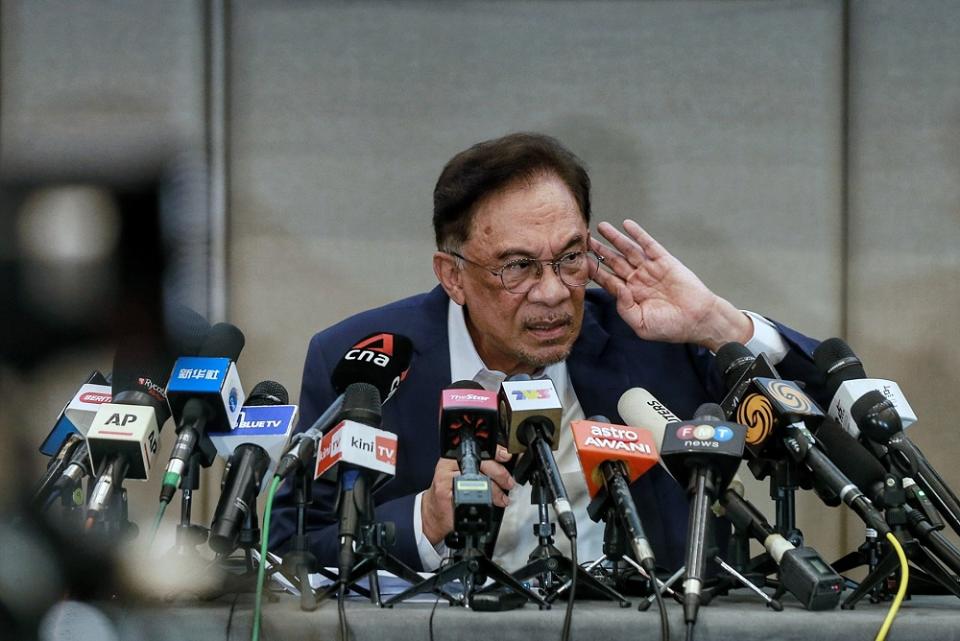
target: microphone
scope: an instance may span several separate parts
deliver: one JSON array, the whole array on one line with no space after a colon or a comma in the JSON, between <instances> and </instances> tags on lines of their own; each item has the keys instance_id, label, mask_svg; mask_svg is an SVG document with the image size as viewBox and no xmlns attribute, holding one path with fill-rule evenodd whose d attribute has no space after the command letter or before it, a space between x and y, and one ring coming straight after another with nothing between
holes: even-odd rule
<instances>
[{"instance_id":1,"label":"microphone","mask_svg":"<svg viewBox=\"0 0 960 641\"><path fill-rule=\"evenodd\" d=\"M170 377L167 393L173 415L177 422L177 438L168 462L161 486L160 499L161 503L169 503L179 487L183 474L195 452L199 453L199 462L202 467L210 467L216 455L216 449L208 435L208 430L229 431L236 423L240 408L244 401L244 394L235 363L245 343L244 334L230 323L218 323L212 327L203 342L198 356L188 356L177 359Z\"/></svg>"},{"instance_id":2,"label":"microphone","mask_svg":"<svg viewBox=\"0 0 960 641\"><path fill-rule=\"evenodd\" d=\"M655 559L629 488L630 484L649 470L659 459L653 436L649 430L610 424L604 416L596 416L589 419L573 421L571 425L575 446L591 499L605 491L606 497L602 502L612 502L627 533L635 558L651 577L655 575Z\"/></svg>"},{"instance_id":3,"label":"microphone","mask_svg":"<svg viewBox=\"0 0 960 641\"><path fill-rule=\"evenodd\" d=\"M828 415L854 436L859 436L859 427L850 414L853 404L865 394L871 391L876 391L888 399L899 416L903 427L908 427L917 421L916 415L900 388L895 382L883 379L868 378L861 362L846 342L839 338L831 338L822 342L813 352L814 361L818 369L825 376L827 392L832 392L832 399L828 407Z\"/></svg>"},{"instance_id":4,"label":"microphone","mask_svg":"<svg viewBox=\"0 0 960 641\"><path fill-rule=\"evenodd\" d=\"M38 448L41 454L50 457L47 467L34 492L32 502L35 507L42 508L58 488L59 483L65 471L69 468L72 476L80 470L76 466L70 467L78 446L83 444L83 451L87 452L84 441L87 433L100 404L111 401L111 389L102 373L96 370L87 377L86 381L61 411L50 432Z\"/></svg>"},{"instance_id":5,"label":"microphone","mask_svg":"<svg viewBox=\"0 0 960 641\"><path fill-rule=\"evenodd\" d=\"M727 486L735 473L743 456L746 427L725 421L720 406L713 403L705 403L698 408L693 420L667 424L660 453L662 459L676 480L685 487L692 503L689 519L684 590L684 617L687 624L695 623L701 599L701 590L704 579L708 542L712 540L710 533L710 507L722 489Z\"/></svg>"},{"instance_id":6,"label":"microphone","mask_svg":"<svg viewBox=\"0 0 960 641\"><path fill-rule=\"evenodd\" d=\"M381 421L381 407L379 391L375 386L364 383L351 383L346 389L339 423L322 437L316 465L315 477L339 481L339 495L338 506L340 553L338 561L340 582L346 582L353 566L354 548L359 528L373 516L371 486L375 485L378 477L384 479L395 474L397 451L397 438L395 434L378 428Z\"/></svg>"},{"instance_id":7,"label":"microphone","mask_svg":"<svg viewBox=\"0 0 960 641\"><path fill-rule=\"evenodd\" d=\"M86 435L100 405L111 400L111 388L105 376L95 369L89 376L73 397L63 408L50 432L39 447L40 453L51 458L62 454L61 449L72 434Z\"/></svg>"},{"instance_id":8,"label":"microphone","mask_svg":"<svg viewBox=\"0 0 960 641\"><path fill-rule=\"evenodd\" d=\"M441 458L457 459L461 474L453 478L453 498L455 531L467 534L484 534L488 532L491 522L493 502L491 480L480 472L480 461L495 458L499 423L498 397L495 393L487 391L477 382L470 380L462 380L450 384L441 391L439 430Z\"/></svg>"},{"instance_id":9,"label":"microphone","mask_svg":"<svg viewBox=\"0 0 960 641\"><path fill-rule=\"evenodd\" d=\"M883 517L856 485L849 480L817 445L816 439L804 423L809 423L819 427L824 418L823 413L809 397L794 383L776 378L757 377L736 388L743 390L739 398L730 401L736 420L748 426L746 439L748 451L755 457L778 458L783 456L783 450L796 462L804 464L812 473L815 480L850 507L870 527L885 535L889 529ZM720 349L726 353L748 351L742 345L729 343ZM742 378L748 378L753 370L751 365ZM724 402L729 400L736 390L731 390ZM762 355L755 360L763 361Z\"/></svg>"},{"instance_id":10,"label":"microphone","mask_svg":"<svg viewBox=\"0 0 960 641\"><path fill-rule=\"evenodd\" d=\"M349 385L361 382L374 385L385 402L392 395L408 373L413 351L412 342L403 335L377 332L360 340L349 349L335 366L331 379L332 385L339 396L334 401L309 428L294 435L278 465L276 474L282 478L303 469L316 452L318 441L338 420L344 401L344 392Z\"/></svg>"},{"instance_id":11,"label":"microphone","mask_svg":"<svg viewBox=\"0 0 960 641\"><path fill-rule=\"evenodd\" d=\"M721 508L738 529L747 533L761 543L779 568L780 581L808 610L832 609L838 603L842 586L842 580L813 548L795 546L773 529L755 506L742 496L742 485L735 476L720 498ZM681 422L673 413L643 388L631 388L622 395L618 403L618 412L628 423L646 426L662 442L666 425Z\"/></svg>"},{"instance_id":12,"label":"microphone","mask_svg":"<svg viewBox=\"0 0 960 641\"><path fill-rule=\"evenodd\" d=\"M916 420L916 416L895 383L881 379L868 379L861 363L847 344L837 337L823 342L814 353L816 365L827 377L828 389L837 388L830 406L830 415L841 422L846 430L856 436L862 430L869 441L886 446L900 457L891 455L890 460L907 476L913 477L955 532L960 535L960 502L943 479L929 463L923 453L902 430ZM858 417L854 417L853 408L858 402ZM872 392L877 392L885 397L885 402ZM864 388L854 387L862 384Z\"/></svg>"},{"instance_id":13,"label":"microphone","mask_svg":"<svg viewBox=\"0 0 960 641\"><path fill-rule=\"evenodd\" d=\"M874 503L889 510L893 508L902 508L902 514L893 518L888 510L891 522L907 526L911 533L933 549L942 561L956 573L960 573L960 551L936 530L943 527L942 523L932 525L924 512L906 504L908 490L914 483L911 479L888 473L871 452L835 422L823 424L818 436L833 460L870 498Z\"/></svg>"},{"instance_id":14,"label":"microphone","mask_svg":"<svg viewBox=\"0 0 960 641\"><path fill-rule=\"evenodd\" d=\"M100 405L87 433L91 469L97 470L98 477L88 501L88 510L94 518L109 507L115 491L125 479L148 480L150 470L157 456L160 430L170 414L164 388L169 375L171 358L164 350L132 341L119 347L114 358L111 402Z\"/></svg>"},{"instance_id":15,"label":"microphone","mask_svg":"<svg viewBox=\"0 0 960 641\"><path fill-rule=\"evenodd\" d=\"M576 520L552 450L556 450L559 444L556 432L562 418L562 407L552 381L548 379L531 380L526 376L518 376L502 382L499 394L501 427L506 433L508 451L514 454L526 452L542 473L560 526L567 538L572 539L577 536Z\"/></svg>"},{"instance_id":16,"label":"microphone","mask_svg":"<svg viewBox=\"0 0 960 641\"><path fill-rule=\"evenodd\" d=\"M742 496L742 484L731 483L720 498L724 515L742 532L746 533L760 543L779 568L778 574L782 587L793 594L807 610L826 610L835 608L839 601L843 587L843 578L828 565L812 547L796 547L774 529L759 510Z\"/></svg>"},{"instance_id":17,"label":"microphone","mask_svg":"<svg viewBox=\"0 0 960 641\"><path fill-rule=\"evenodd\" d=\"M243 525L255 516L256 498L283 450L293 426L297 407L288 403L288 392L281 384L271 381L262 381L254 387L239 414L238 423L231 430L220 432L212 431L208 434L219 455L227 459L221 493L210 529L209 545L216 553L229 554L237 548L239 534Z\"/></svg>"}]
</instances>

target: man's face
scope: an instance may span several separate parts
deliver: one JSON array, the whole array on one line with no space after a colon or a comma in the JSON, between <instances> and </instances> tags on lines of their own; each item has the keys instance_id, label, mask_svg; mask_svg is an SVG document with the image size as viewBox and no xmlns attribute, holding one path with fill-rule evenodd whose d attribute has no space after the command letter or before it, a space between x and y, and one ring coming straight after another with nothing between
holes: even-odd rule
<instances>
[{"instance_id":1,"label":"man's face","mask_svg":"<svg viewBox=\"0 0 960 641\"><path fill-rule=\"evenodd\" d=\"M553 269L545 266L540 280L527 293L517 294L506 291L498 277L475 265L464 263L459 277L469 332L480 355L487 367L511 374L530 373L567 357L581 330L585 287L570 287L564 284ZM587 249L588 229L577 204L568 187L556 176L550 174L515 183L481 201L474 215L468 239L459 252L468 259L496 270L506 263L517 258L555 259L569 252Z\"/></svg>"}]
</instances>

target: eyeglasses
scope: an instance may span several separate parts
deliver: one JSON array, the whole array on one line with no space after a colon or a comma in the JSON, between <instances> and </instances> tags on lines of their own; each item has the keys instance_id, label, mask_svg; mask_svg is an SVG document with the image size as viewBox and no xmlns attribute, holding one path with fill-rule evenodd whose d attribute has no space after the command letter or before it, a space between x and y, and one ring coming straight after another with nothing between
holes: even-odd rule
<instances>
[{"instance_id":1,"label":"eyeglasses","mask_svg":"<svg viewBox=\"0 0 960 641\"><path fill-rule=\"evenodd\" d=\"M517 294L524 294L531 290L542 278L544 266L550 266L562 282L569 287L583 287L595 276L604 258L592 252L582 251L575 251L567 253L554 260L541 260L530 258L520 258L507 262L498 269L492 269L469 259L454 251L447 251L446 253L499 277L505 290Z\"/></svg>"}]
</instances>

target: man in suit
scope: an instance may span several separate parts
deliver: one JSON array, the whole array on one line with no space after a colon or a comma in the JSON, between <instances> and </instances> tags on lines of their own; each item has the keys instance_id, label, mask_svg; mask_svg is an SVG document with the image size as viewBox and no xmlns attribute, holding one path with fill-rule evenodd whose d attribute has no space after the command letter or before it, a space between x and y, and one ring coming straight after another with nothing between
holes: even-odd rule
<instances>
[{"instance_id":1,"label":"man in suit","mask_svg":"<svg viewBox=\"0 0 960 641\"><path fill-rule=\"evenodd\" d=\"M586 518L588 497L569 431L569 421L600 414L618 422L617 401L625 389L644 387L681 417L690 416L700 403L719 400L723 392L711 351L732 340L772 356L786 377L808 379L815 374L810 355L815 342L772 321L741 311L717 295L633 221L624 221L622 231L603 221L597 229L608 245L590 235L590 180L580 160L553 138L537 134L513 134L478 144L456 155L445 167L434 190L434 224L437 247L432 263L440 285L433 290L350 318L312 337L306 359L300 401L302 430L311 424L336 396L330 381L331 368L357 340L374 332L392 332L410 337L415 349L408 376L383 408L383 426L398 435L397 475L375 494L377 520L395 522L397 535L395 554L412 568L435 569L444 553L444 536L453 529L452 479L458 472L456 461L440 459L437 423L440 390L454 380L473 379L494 390L506 376L523 373L553 379L564 407L557 460L579 524L579 559L592 559L601 554L603 526ZM683 564L688 505L683 491L658 465L631 486L659 565L672 570ZM517 486L504 464L511 458L501 447L496 460L484 461L480 469L494 481L494 503L505 508L495 558L510 569L521 566L537 542L531 531L537 513L527 486ZM307 519L311 547L322 565L336 565L336 485L317 481ZM275 503L272 547L280 547L295 531L290 491L283 491ZM603 289L586 289L591 280Z\"/></svg>"}]
</instances>

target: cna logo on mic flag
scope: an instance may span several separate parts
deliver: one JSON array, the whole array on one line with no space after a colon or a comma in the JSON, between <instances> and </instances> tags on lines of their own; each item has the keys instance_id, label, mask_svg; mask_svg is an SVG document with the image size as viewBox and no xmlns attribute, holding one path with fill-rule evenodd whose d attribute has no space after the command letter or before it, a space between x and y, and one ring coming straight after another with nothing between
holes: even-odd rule
<instances>
[{"instance_id":1,"label":"cna logo on mic flag","mask_svg":"<svg viewBox=\"0 0 960 641\"><path fill-rule=\"evenodd\" d=\"M623 461L627 470L628 482L631 482L643 474L658 462L659 458L653 435L649 430L588 420L575 420L571 424L577 454L586 479L589 493L592 498L604 485L599 469L601 462L609 460Z\"/></svg>"},{"instance_id":2,"label":"cna logo on mic flag","mask_svg":"<svg viewBox=\"0 0 960 641\"><path fill-rule=\"evenodd\" d=\"M687 453L701 451L714 455L723 455L741 458L745 445L746 427L735 423L694 419L694 420L668 424L665 429L663 445L660 450L663 457L682 452Z\"/></svg>"},{"instance_id":3,"label":"cna logo on mic flag","mask_svg":"<svg viewBox=\"0 0 960 641\"><path fill-rule=\"evenodd\" d=\"M315 478L337 480L339 463L348 464L352 467L359 467L391 476L395 474L397 451L397 436L392 433L346 419L322 437L316 460Z\"/></svg>"}]
</instances>

